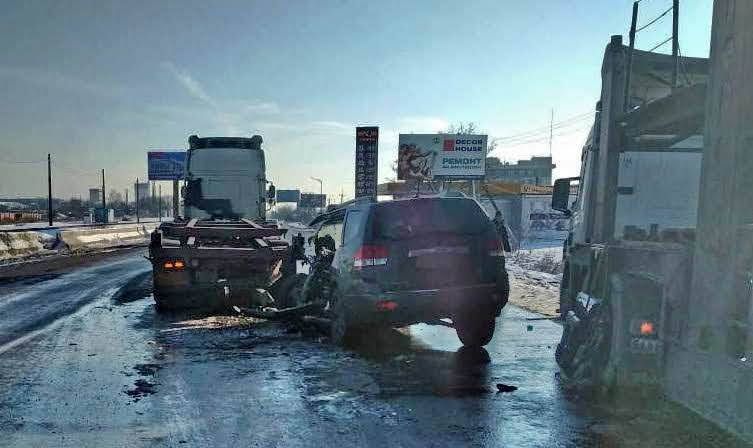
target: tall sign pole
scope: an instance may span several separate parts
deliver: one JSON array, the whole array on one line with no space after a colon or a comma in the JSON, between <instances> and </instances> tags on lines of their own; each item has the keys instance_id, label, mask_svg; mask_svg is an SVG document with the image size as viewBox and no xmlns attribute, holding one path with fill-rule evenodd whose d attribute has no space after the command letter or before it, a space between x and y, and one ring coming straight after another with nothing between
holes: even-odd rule
<instances>
[{"instance_id":1,"label":"tall sign pole","mask_svg":"<svg viewBox=\"0 0 753 448\"><path fill-rule=\"evenodd\" d=\"M179 195L178 180L173 180L172 183L173 196L172 199L172 211L174 221L179 215Z\"/></svg>"},{"instance_id":2,"label":"tall sign pole","mask_svg":"<svg viewBox=\"0 0 753 448\"><path fill-rule=\"evenodd\" d=\"M52 199L51 173L51 154L48 153L47 163L48 173L48 221L49 227L53 225Z\"/></svg>"},{"instance_id":3,"label":"tall sign pole","mask_svg":"<svg viewBox=\"0 0 753 448\"><path fill-rule=\"evenodd\" d=\"M139 180L137 177L136 180L134 187L135 191L135 202L136 222L138 223L140 222L139 209L139 191L138 193Z\"/></svg>"},{"instance_id":4,"label":"tall sign pole","mask_svg":"<svg viewBox=\"0 0 753 448\"><path fill-rule=\"evenodd\" d=\"M355 175L355 198L370 198L373 200L377 200L378 168L378 127L356 127Z\"/></svg>"},{"instance_id":5,"label":"tall sign pole","mask_svg":"<svg viewBox=\"0 0 753 448\"><path fill-rule=\"evenodd\" d=\"M102 206L103 210L106 209L105 188L105 170L103 169L101 170L102 180L102 193L101 198ZM105 212L103 211L103 213L107 213Z\"/></svg>"},{"instance_id":6,"label":"tall sign pole","mask_svg":"<svg viewBox=\"0 0 753 448\"><path fill-rule=\"evenodd\" d=\"M162 199L161 184L159 184L158 190L159 188L158 195L158 212L159 220L161 223L162 219Z\"/></svg>"}]
</instances>

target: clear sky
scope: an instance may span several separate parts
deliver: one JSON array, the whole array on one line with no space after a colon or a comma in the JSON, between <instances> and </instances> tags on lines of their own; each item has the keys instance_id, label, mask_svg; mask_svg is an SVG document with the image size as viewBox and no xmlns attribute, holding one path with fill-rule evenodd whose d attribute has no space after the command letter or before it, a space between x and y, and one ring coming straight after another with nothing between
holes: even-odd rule
<instances>
[{"instance_id":1,"label":"clear sky","mask_svg":"<svg viewBox=\"0 0 753 448\"><path fill-rule=\"evenodd\" d=\"M0 197L46 195L45 164L8 162L43 160L49 151L53 156L55 197L85 196L88 188L98 186L100 168L107 169L108 186L122 190L146 174L147 150L184 148L189 134L249 136L257 132L264 136L269 178L280 188L319 189L309 176L324 177L324 193L353 196L354 125L380 125L380 178L390 177L399 132L435 132L459 121L474 121L492 137L503 137L546 126L553 108L556 122L591 111L599 96L602 53L612 34L628 34L632 0L346 1L57 1L5 0L0 19ZM708 57L712 0L680 0L680 44L683 55ZM577 173L588 121L578 121L555 132L553 155L557 166L555 177ZM509 161L549 153L545 131L527 144L502 144L493 155ZM670 15L637 36L637 48L649 49L672 33ZM638 24L645 23L669 7L672 0L642 0ZM670 52L669 43L656 51Z\"/></svg>"}]
</instances>

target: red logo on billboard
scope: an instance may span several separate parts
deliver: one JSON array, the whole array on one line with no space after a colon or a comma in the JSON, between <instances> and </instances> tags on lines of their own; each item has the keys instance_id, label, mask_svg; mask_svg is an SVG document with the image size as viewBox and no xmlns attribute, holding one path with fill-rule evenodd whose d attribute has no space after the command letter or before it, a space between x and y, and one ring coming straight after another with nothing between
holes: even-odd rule
<instances>
[{"instance_id":1,"label":"red logo on billboard","mask_svg":"<svg viewBox=\"0 0 753 448\"><path fill-rule=\"evenodd\" d=\"M443 151L454 151L455 149L455 140L453 139L445 139L443 143Z\"/></svg>"}]
</instances>

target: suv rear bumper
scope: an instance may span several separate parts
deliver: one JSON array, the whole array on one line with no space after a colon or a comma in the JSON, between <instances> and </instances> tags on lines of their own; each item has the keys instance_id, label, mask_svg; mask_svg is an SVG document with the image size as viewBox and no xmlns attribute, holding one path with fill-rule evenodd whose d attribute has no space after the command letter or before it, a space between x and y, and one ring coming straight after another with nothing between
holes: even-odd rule
<instances>
[{"instance_id":1,"label":"suv rear bumper","mask_svg":"<svg viewBox=\"0 0 753 448\"><path fill-rule=\"evenodd\" d=\"M495 282L458 287L422 290L390 291L379 293L358 293L346 294L343 298L348 322L354 326L369 324L388 326L404 325L450 317L457 312L474 312L480 315L498 315L506 303L508 297L503 297L499 287ZM394 303L394 309L389 310L379 306L388 302Z\"/></svg>"}]
</instances>

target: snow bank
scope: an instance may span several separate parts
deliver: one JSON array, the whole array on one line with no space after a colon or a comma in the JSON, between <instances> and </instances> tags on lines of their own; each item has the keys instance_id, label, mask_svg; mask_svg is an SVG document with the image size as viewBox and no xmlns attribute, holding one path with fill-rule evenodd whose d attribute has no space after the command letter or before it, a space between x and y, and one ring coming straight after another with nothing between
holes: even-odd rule
<instances>
[{"instance_id":1,"label":"snow bank","mask_svg":"<svg viewBox=\"0 0 753 448\"><path fill-rule=\"evenodd\" d=\"M0 232L0 260L7 260L30 256L45 252L55 244L58 238L39 232Z\"/></svg>"}]
</instances>

